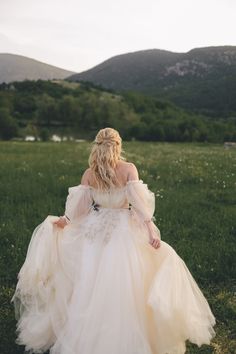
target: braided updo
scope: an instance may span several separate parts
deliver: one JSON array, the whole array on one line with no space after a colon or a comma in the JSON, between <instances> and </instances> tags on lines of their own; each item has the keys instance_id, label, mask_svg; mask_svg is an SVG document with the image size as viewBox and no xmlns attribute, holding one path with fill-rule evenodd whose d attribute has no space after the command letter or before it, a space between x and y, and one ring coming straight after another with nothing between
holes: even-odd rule
<instances>
[{"instance_id":1,"label":"braided updo","mask_svg":"<svg viewBox=\"0 0 236 354\"><path fill-rule=\"evenodd\" d=\"M96 183L99 189L107 189L118 186L119 184L114 170L117 164L120 159L125 159L121 156L122 148L122 140L118 132L114 129L109 127L100 130L97 134L93 143L93 146L89 158L89 165L93 172Z\"/></svg>"}]
</instances>

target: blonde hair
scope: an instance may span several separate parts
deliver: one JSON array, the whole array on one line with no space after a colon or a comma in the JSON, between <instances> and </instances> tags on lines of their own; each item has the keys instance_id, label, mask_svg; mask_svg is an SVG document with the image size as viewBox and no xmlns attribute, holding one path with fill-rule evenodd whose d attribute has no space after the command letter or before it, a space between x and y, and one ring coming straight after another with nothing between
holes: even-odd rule
<instances>
[{"instance_id":1,"label":"blonde hair","mask_svg":"<svg viewBox=\"0 0 236 354\"><path fill-rule=\"evenodd\" d=\"M108 189L120 185L114 170L119 160L124 160L125 158L120 154L123 152L122 147L122 140L119 134L119 132L112 128L106 127L108 128L101 129L97 134L93 143L93 146L89 158L89 165L93 173L93 176L97 185L99 189Z\"/></svg>"}]
</instances>

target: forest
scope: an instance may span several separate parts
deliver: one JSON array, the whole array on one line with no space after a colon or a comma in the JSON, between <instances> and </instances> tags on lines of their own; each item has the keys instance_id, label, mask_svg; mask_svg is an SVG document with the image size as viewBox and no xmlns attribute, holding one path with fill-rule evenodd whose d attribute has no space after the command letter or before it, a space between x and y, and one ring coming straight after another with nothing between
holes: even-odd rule
<instances>
[{"instance_id":1,"label":"forest","mask_svg":"<svg viewBox=\"0 0 236 354\"><path fill-rule=\"evenodd\" d=\"M183 142L208 142L221 143L225 141L236 141L236 114L229 117L209 117L180 108L167 100L134 92L113 92L86 82L78 83L57 80L51 81L27 81L0 84L0 140L23 139L28 135L33 135L36 140L48 141L53 133L63 137L86 139L91 139L98 129L109 126L119 130L124 140Z\"/></svg>"}]
</instances>

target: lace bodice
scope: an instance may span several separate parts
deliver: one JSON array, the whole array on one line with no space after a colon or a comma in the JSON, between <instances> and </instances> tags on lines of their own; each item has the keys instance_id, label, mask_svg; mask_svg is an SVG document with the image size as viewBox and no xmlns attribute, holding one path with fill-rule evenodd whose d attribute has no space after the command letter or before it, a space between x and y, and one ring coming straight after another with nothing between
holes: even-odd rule
<instances>
[{"instance_id":1,"label":"lace bodice","mask_svg":"<svg viewBox=\"0 0 236 354\"><path fill-rule=\"evenodd\" d=\"M131 208L142 221L151 219L155 209L155 200L154 193L149 190L146 184L144 184L142 180L135 180L131 181L128 181L124 187L116 188L106 191L102 191L87 185L80 185L69 188L69 194L67 198L65 210L65 215L72 221L73 221L80 217L89 213L89 211L94 203L104 208L122 208L131 206Z\"/></svg>"}]
</instances>

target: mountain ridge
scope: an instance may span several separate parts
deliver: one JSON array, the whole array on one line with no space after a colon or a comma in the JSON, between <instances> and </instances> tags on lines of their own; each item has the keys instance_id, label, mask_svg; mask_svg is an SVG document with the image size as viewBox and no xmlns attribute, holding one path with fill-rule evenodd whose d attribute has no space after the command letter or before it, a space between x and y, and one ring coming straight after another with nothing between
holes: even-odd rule
<instances>
[{"instance_id":1,"label":"mountain ridge","mask_svg":"<svg viewBox=\"0 0 236 354\"><path fill-rule=\"evenodd\" d=\"M119 92L132 91L152 96L172 102L178 106L195 113L211 116L227 118L236 116L236 46L227 46L214 46L194 48L186 52L175 52L162 49L150 49L120 54L110 58L90 69L77 74L24 56L6 53L0 54L0 83L27 80L42 80L65 79L69 81L78 81L89 82L99 87Z\"/></svg>"},{"instance_id":2,"label":"mountain ridge","mask_svg":"<svg viewBox=\"0 0 236 354\"><path fill-rule=\"evenodd\" d=\"M127 53L112 57L91 69L78 74L72 75L67 79L71 81L87 81L105 88L117 91L135 91L167 99L184 108L197 111L197 112L209 115L226 115L236 111L236 103L234 98L236 93L236 46L213 46L207 47L194 48L185 53L179 53L157 49L153 49Z\"/></svg>"},{"instance_id":3,"label":"mountain ridge","mask_svg":"<svg viewBox=\"0 0 236 354\"><path fill-rule=\"evenodd\" d=\"M36 80L40 79L45 80L59 79L63 79L74 73L74 72L64 69L42 62L35 59L20 55L16 54L6 53L0 53L0 83L7 83L15 81L32 80Z\"/></svg>"}]
</instances>

